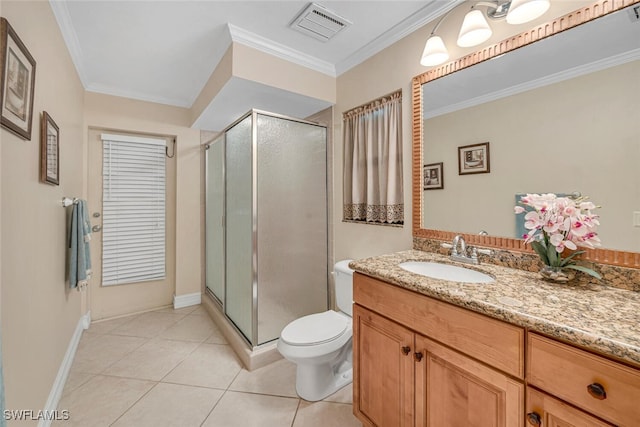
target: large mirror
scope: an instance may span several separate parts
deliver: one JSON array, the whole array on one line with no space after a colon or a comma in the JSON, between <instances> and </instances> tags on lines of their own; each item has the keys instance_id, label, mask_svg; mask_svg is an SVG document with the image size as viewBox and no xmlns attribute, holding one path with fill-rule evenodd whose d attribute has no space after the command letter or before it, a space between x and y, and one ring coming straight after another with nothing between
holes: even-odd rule
<instances>
[{"instance_id":1,"label":"large mirror","mask_svg":"<svg viewBox=\"0 0 640 427\"><path fill-rule=\"evenodd\" d=\"M581 193L600 206L601 225L598 230L605 250L591 251L589 258L601 262L640 268L640 66L640 22L635 16L634 6L621 7L619 11L608 11L604 1L572 13L572 19L561 18L574 24L589 20L564 32L551 23L443 67L416 77L413 82L414 106L421 120L413 126L414 162L413 202L420 205L420 216L414 208L414 235L444 240L456 233L464 233L478 244L522 250L520 235L522 229L513 211L519 194L552 192L564 194ZM460 158L480 154L483 165L477 173L460 165ZM551 36L529 43L530 35L543 33ZM429 179L434 176L440 180L431 185ZM485 230L489 237L477 236ZM518 43L527 44L516 49Z\"/></svg>"}]
</instances>

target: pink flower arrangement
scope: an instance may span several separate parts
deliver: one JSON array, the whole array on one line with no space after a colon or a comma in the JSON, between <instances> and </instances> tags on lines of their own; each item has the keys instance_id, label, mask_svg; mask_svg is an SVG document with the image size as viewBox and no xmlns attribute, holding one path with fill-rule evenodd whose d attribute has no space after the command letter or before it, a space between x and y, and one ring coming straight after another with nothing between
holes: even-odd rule
<instances>
[{"instance_id":1,"label":"pink flower arrangement","mask_svg":"<svg viewBox=\"0 0 640 427\"><path fill-rule=\"evenodd\" d=\"M592 212L597 206L584 197L575 198L559 197L552 193L547 194L528 194L520 199L520 204L532 208L528 210L521 206L514 207L515 214L525 213L525 228L530 231L522 236L526 243L530 243L545 265L561 269L568 268L584 272L600 279L600 275L591 269L575 263L574 257L585 252L577 251L563 258L561 254L567 249L574 251L579 247L590 248L600 246L600 239L596 231L600 217Z\"/></svg>"}]
</instances>

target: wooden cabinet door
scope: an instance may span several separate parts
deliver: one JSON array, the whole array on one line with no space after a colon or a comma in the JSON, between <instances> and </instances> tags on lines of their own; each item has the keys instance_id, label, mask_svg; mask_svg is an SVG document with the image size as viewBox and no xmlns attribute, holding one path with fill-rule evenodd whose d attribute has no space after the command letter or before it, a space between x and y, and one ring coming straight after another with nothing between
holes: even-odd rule
<instances>
[{"instance_id":1,"label":"wooden cabinet door","mask_svg":"<svg viewBox=\"0 0 640 427\"><path fill-rule=\"evenodd\" d=\"M434 427L524 427L524 384L470 358L417 334L415 338L417 351L423 354L422 360L416 362L416 426Z\"/></svg>"},{"instance_id":2,"label":"wooden cabinet door","mask_svg":"<svg viewBox=\"0 0 640 427\"><path fill-rule=\"evenodd\" d=\"M611 427L612 425L595 418L590 415L546 394L527 386L527 399L526 414L528 424L532 426L549 427Z\"/></svg>"},{"instance_id":3,"label":"wooden cabinet door","mask_svg":"<svg viewBox=\"0 0 640 427\"><path fill-rule=\"evenodd\" d=\"M383 427L413 427L414 413L414 389L413 332L400 325L357 305L354 305L353 318L353 328L354 396L353 407L354 413L365 425Z\"/></svg>"}]
</instances>

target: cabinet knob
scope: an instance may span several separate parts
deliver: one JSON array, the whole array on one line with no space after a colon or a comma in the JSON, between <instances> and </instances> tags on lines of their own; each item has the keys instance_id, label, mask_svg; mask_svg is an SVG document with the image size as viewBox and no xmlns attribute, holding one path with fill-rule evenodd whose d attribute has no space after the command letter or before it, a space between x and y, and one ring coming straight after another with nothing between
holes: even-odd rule
<instances>
[{"instance_id":1,"label":"cabinet knob","mask_svg":"<svg viewBox=\"0 0 640 427\"><path fill-rule=\"evenodd\" d=\"M401 350L404 355L408 355L411 350L409 346L403 346L401 349Z\"/></svg>"},{"instance_id":2,"label":"cabinet knob","mask_svg":"<svg viewBox=\"0 0 640 427\"><path fill-rule=\"evenodd\" d=\"M415 352L414 355L416 361L420 362L422 360L423 356L424 355L420 352Z\"/></svg>"},{"instance_id":3,"label":"cabinet knob","mask_svg":"<svg viewBox=\"0 0 640 427\"><path fill-rule=\"evenodd\" d=\"M541 418L539 414L535 412L531 412L527 414L527 420L531 425L536 426L541 426L542 422Z\"/></svg>"},{"instance_id":4,"label":"cabinet knob","mask_svg":"<svg viewBox=\"0 0 640 427\"><path fill-rule=\"evenodd\" d=\"M598 383L593 383L587 386L587 390L590 395L596 399L601 400L602 400L606 399L607 395L604 386Z\"/></svg>"}]
</instances>

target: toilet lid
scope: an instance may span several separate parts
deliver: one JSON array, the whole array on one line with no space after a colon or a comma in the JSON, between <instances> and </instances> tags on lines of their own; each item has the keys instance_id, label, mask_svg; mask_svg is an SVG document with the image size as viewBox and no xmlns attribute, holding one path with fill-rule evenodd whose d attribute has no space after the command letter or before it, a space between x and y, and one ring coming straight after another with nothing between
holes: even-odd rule
<instances>
[{"instance_id":1,"label":"toilet lid","mask_svg":"<svg viewBox=\"0 0 640 427\"><path fill-rule=\"evenodd\" d=\"M290 323L283 329L280 338L287 343L293 345L313 345L331 341L342 335L346 330L350 319L331 310L324 312L305 316Z\"/></svg>"}]
</instances>

